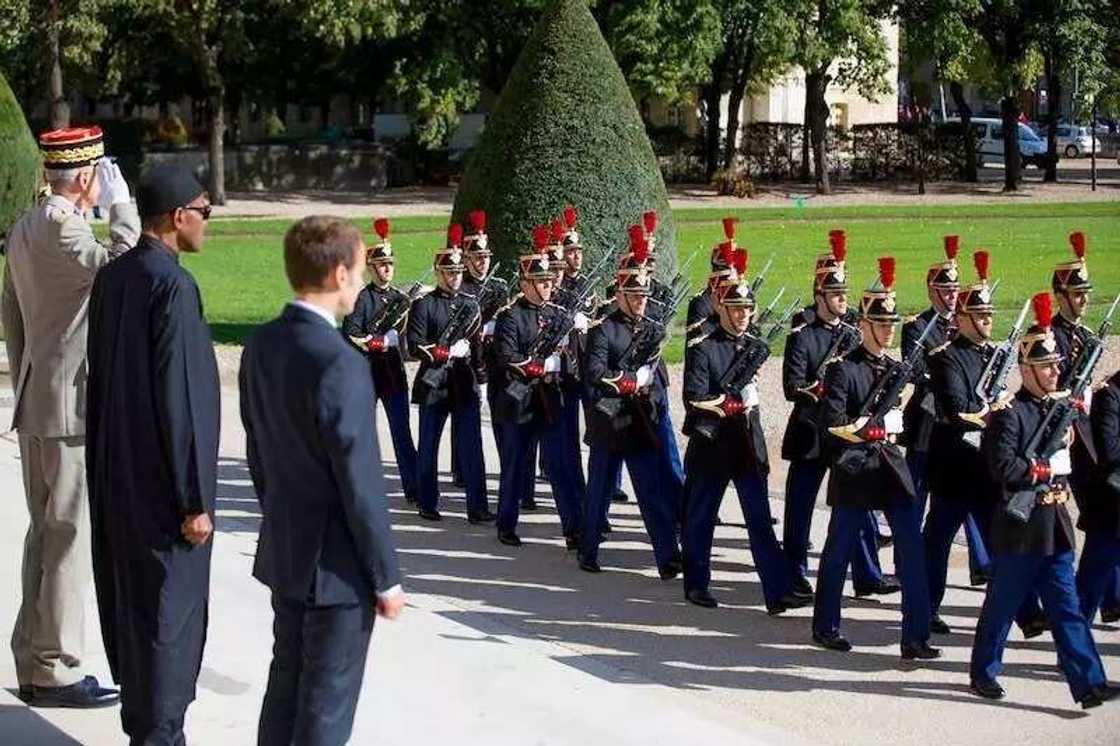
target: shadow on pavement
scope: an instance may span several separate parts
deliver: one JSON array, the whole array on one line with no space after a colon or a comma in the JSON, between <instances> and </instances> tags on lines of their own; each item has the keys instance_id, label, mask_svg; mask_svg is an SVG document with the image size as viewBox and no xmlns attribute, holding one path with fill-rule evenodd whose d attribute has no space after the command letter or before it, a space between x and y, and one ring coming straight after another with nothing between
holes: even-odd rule
<instances>
[{"instance_id":1,"label":"shadow on pavement","mask_svg":"<svg viewBox=\"0 0 1120 746\"><path fill-rule=\"evenodd\" d=\"M22 705L0 705L0 740L7 746L81 746L81 742L68 735L43 718L34 709Z\"/></svg>"}]
</instances>

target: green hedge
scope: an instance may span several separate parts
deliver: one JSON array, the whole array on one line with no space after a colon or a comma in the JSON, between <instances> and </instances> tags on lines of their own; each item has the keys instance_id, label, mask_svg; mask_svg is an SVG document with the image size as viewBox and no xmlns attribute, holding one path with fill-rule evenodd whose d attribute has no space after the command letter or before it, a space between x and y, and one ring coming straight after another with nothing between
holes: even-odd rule
<instances>
[{"instance_id":1,"label":"green hedge","mask_svg":"<svg viewBox=\"0 0 1120 746\"><path fill-rule=\"evenodd\" d=\"M0 246L9 227L27 207L33 204L41 181L42 168L37 145L18 102L4 77L0 73Z\"/></svg>"},{"instance_id":2,"label":"green hedge","mask_svg":"<svg viewBox=\"0 0 1120 746\"><path fill-rule=\"evenodd\" d=\"M643 211L655 208L662 218L657 232L660 273L674 270L676 255L675 232L664 183L638 110L618 66L584 0L556 0L543 13L521 53L469 161L455 199L453 217L461 221L471 209L484 209L488 215L491 248L506 267L515 266L516 254L530 243L532 227L560 216L565 204L573 204L580 213L579 230L591 262L607 250L617 252L627 248L627 226L640 222Z\"/></svg>"}]
</instances>

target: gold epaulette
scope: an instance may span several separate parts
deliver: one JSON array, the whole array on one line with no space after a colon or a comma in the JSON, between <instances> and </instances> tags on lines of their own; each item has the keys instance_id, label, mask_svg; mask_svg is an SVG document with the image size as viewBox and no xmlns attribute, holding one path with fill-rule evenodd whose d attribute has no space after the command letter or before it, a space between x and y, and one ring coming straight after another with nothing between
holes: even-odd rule
<instances>
[{"instance_id":1,"label":"gold epaulette","mask_svg":"<svg viewBox=\"0 0 1120 746\"><path fill-rule=\"evenodd\" d=\"M711 332L709 332L687 340L686 344L686 348L690 348L697 344L704 341L710 336Z\"/></svg>"},{"instance_id":2,"label":"gold epaulette","mask_svg":"<svg viewBox=\"0 0 1120 746\"><path fill-rule=\"evenodd\" d=\"M808 325L808 323L802 323L796 326L795 326L790 329L790 334L797 333Z\"/></svg>"},{"instance_id":3,"label":"gold epaulette","mask_svg":"<svg viewBox=\"0 0 1120 746\"><path fill-rule=\"evenodd\" d=\"M903 317L903 325L912 323L919 318L919 314L913 314L915 315L910 315Z\"/></svg>"},{"instance_id":4,"label":"gold epaulette","mask_svg":"<svg viewBox=\"0 0 1120 746\"><path fill-rule=\"evenodd\" d=\"M941 353L943 351L951 345L951 341L947 341L942 344L928 351L927 356Z\"/></svg>"}]
</instances>

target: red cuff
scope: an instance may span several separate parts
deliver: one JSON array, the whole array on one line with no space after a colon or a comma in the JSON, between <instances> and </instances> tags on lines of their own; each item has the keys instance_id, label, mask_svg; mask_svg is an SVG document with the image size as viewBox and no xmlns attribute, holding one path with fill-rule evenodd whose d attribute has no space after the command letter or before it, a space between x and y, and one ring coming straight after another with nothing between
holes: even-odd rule
<instances>
[{"instance_id":1,"label":"red cuff","mask_svg":"<svg viewBox=\"0 0 1120 746\"><path fill-rule=\"evenodd\" d=\"M525 376L529 378L538 378L544 376L544 367L542 362L538 360L533 360L525 365L523 369Z\"/></svg>"},{"instance_id":2,"label":"red cuff","mask_svg":"<svg viewBox=\"0 0 1120 746\"><path fill-rule=\"evenodd\" d=\"M881 441L886 439L887 433L884 427L873 426L866 429L864 435L864 440L869 441Z\"/></svg>"},{"instance_id":3,"label":"red cuff","mask_svg":"<svg viewBox=\"0 0 1120 746\"><path fill-rule=\"evenodd\" d=\"M823 381L819 381L809 389L810 393L815 396L818 400L823 398L826 390Z\"/></svg>"},{"instance_id":4,"label":"red cuff","mask_svg":"<svg viewBox=\"0 0 1120 746\"><path fill-rule=\"evenodd\" d=\"M1079 412L1083 414L1087 414L1088 410L1086 406L1083 398L1071 398L1071 405Z\"/></svg>"},{"instance_id":5,"label":"red cuff","mask_svg":"<svg viewBox=\"0 0 1120 746\"><path fill-rule=\"evenodd\" d=\"M436 345L431 350L431 356L435 362L445 362L449 357L449 347L441 345Z\"/></svg>"},{"instance_id":6,"label":"red cuff","mask_svg":"<svg viewBox=\"0 0 1120 746\"><path fill-rule=\"evenodd\" d=\"M374 336L366 342L366 349L371 352L382 352L385 348L385 341L383 336Z\"/></svg>"},{"instance_id":7,"label":"red cuff","mask_svg":"<svg viewBox=\"0 0 1120 746\"><path fill-rule=\"evenodd\" d=\"M617 386L620 394L627 395L631 395L635 393L637 389L636 377L631 375L623 375L617 383Z\"/></svg>"},{"instance_id":8,"label":"red cuff","mask_svg":"<svg viewBox=\"0 0 1120 746\"><path fill-rule=\"evenodd\" d=\"M1030 470L1034 483L1037 484L1045 482L1049 482L1051 474L1049 464L1041 460L1036 459L1032 461Z\"/></svg>"},{"instance_id":9,"label":"red cuff","mask_svg":"<svg viewBox=\"0 0 1120 746\"><path fill-rule=\"evenodd\" d=\"M745 411L746 407L742 400L736 397L731 396L727 396L724 401L720 406L726 416L735 416Z\"/></svg>"}]
</instances>

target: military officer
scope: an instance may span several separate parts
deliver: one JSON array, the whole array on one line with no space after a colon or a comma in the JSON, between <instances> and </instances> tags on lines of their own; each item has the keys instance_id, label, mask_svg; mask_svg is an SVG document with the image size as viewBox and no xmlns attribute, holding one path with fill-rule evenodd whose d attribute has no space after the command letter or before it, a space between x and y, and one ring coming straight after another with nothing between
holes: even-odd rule
<instances>
[{"instance_id":1,"label":"military officer","mask_svg":"<svg viewBox=\"0 0 1120 746\"><path fill-rule=\"evenodd\" d=\"M941 651L928 645L930 612L923 551L915 509L916 494L897 437L903 428L898 389L886 384L874 401L870 396L884 376L899 376L898 363L887 356L899 320L894 289L895 262L890 256L879 261L879 278L864 292L860 306L861 345L828 370L819 416L827 428L835 457L832 462L827 493L832 512L820 564L812 626L815 643L838 652L851 650L851 644L839 633L841 596L848 565L870 509L884 511L893 535L896 564L902 589L901 657L906 660L939 658Z\"/></svg>"},{"instance_id":2,"label":"military officer","mask_svg":"<svg viewBox=\"0 0 1120 746\"><path fill-rule=\"evenodd\" d=\"M1002 668L1002 656L1012 618L1031 589L1038 588L1049 619L1060 665L1075 701L1088 710L1115 696L1117 689L1109 686L1088 624L1082 613L1075 587L1073 565L1075 535L1067 508L1071 462L1068 446L1045 458L1030 457L1027 451L1047 411L1063 394L1057 391L1062 359L1051 327L1052 305L1050 296L1042 292L1033 298L1036 321L1021 339L1018 362L1023 384L1008 406L993 413L983 444L984 459L1000 490L992 521L993 570L977 625L970 663L970 689L979 696L1000 700L1005 692L996 679ZM1031 500L1027 522L1007 512L1010 502L1020 496Z\"/></svg>"},{"instance_id":3,"label":"military officer","mask_svg":"<svg viewBox=\"0 0 1120 746\"><path fill-rule=\"evenodd\" d=\"M410 300L407 293L393 286L395 259L389 235L391 227L388 218L378 218L373 223L378 239L367 251L365 262L371 274L371 282L359 293L353 311L343 319L342 329L352 343L365 353L369 363L376 397L383 407L389 424L391 438L402 486L407 502L415 505L418 500L417 455L411 431L407 381L402 350Z\"/></svg>"},{"instance_id":4,"label":"military officer","mask_svg":"<svg viewBox=\"0 0 1120 746\"><path fill-rule=\"evenodd\" d=\"M465 268L462 249L462 226L456 223L449 227L447 248L435 252L433 264L437 285L432 291L415 302L409 315L407 340L410 353L421 361L413 385L412 402L420 406L419 450L418 454L419 514L424 520L437 521L443 519L438 509L437 460L442 431L448 417L459 422L452 435L458 440L457 451L465 484L467 516L470 523L488 523L495 518L488 505L482 456L480 402L475 366L471 363L471 336L479 329L479 307L474 297L460 291Z\"/></svg>"},{"instance_id":5,"label":"military officer","mask_svg":"<svg viewBox=\"0 0 1120 746\"><path fill-rule=\"evenodd\" d=\"M687 346L682 397L687 411L683 432L690 438L685 456L686 481L682 539L685 597L690 603L709 608L719 604L709 591L711 551L716 515L728 482L734 482L747 527L752 558L761 578L764 601L771 616L811 603L809 596L793 594L791 573L778 544L771 521L767 489L769 463L759 410L760 405L756 380L751 380L742 391L728 390L723 379L728 370L750 346L768 344L747 333L756 303L746 279L747 252L740 248L735 258L735 271L719 286L718 327L691 340Z\"/></svg>"}]
</instances>

